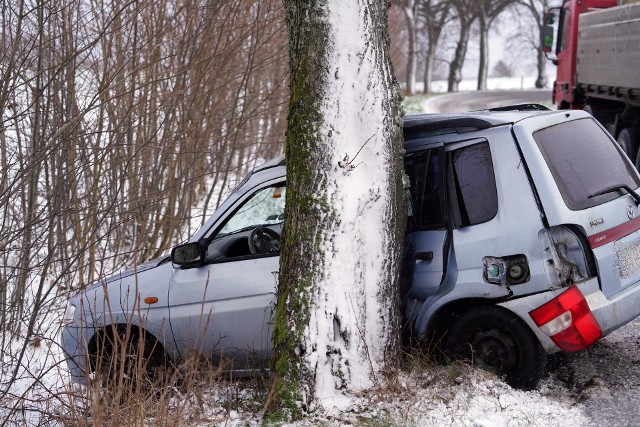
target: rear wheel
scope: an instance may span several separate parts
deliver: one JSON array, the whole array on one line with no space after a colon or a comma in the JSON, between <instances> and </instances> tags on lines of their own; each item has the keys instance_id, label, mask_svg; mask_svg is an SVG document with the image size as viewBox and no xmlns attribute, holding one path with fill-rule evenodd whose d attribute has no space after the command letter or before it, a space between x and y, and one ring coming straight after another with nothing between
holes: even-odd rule
<instances>
[{"instance_id":1,"label":"rear wheel","mask_svg":"<svg viewBox=\"0 0 640 427\"><path fill-rule=\"evenodd\" d=\"M509 311L496 306L482 306L471 309L463 314L453 325L449 331L446 341L445 350L450 357L468 361L484 369L495 373L504 378L507 383L514 387L525 389L531 389L536 387L542 375L546 360L546 354L534 334L524 322Z\"/></svg>"}]
</instances>

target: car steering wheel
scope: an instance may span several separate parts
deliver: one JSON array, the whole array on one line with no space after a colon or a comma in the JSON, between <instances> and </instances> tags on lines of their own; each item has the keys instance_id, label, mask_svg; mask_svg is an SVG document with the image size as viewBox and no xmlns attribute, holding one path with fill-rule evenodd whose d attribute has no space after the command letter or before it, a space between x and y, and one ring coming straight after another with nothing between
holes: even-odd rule
<instances>
[{"instance_id":1,"label":"car steering wheel","mask_svg":"<svg viewBox=\"0 0 640 427\"><path fill-rule=\"evenodd\" d=\"M280 235L271 229L262 227L256 227L251 233L249 237L248 242L250 253L254 255L259 254L265 254L279 252L280 250Z\"/></svg>"}]
</instances>

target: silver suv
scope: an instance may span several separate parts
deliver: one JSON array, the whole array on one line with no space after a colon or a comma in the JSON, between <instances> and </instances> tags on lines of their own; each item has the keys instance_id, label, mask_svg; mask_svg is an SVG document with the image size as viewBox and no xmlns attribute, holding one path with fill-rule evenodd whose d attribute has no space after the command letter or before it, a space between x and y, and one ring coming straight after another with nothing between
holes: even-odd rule
<instances>
[{"instance_id":1,"label":"silver suv","mask_svg":"<svg viewBox=\"0 0 640 427\"><path fill-rule=\"evenodd\" d=\"M540 106L530 105L462 114L421 115L405 117L406 168L411 192L403 295L406 324L414 337L437 344L447 355L470 360L503 376L511 385L524 388L535 387L542 374L548 353L581 351L640 314L640 219L638 213L640 177L616 143L592 117L581 111L544 112ZM146 358L154 363L181 358L192 351L232 360L235 371L266 366L270 354L271 328L286 193L284 160L280 158L256 168L188 242L173 249L171 255L95 284L71 300L62 339L72 376L81 383L102 366L97 354L109 353L115 338L126 328L132 331L125 340L138 342Z\"/></svg>"}]
</instances>

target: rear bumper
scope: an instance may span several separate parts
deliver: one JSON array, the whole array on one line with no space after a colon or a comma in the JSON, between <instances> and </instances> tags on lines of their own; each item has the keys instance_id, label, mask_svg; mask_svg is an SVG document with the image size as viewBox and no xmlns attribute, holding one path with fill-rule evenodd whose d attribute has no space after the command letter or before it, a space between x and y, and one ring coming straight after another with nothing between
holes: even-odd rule
<instances>
[{"instance_id":1,"label":"rear bumper","mask_svg":"<svg viewBox=\"0 0 640 427\"><path fill-rule=\"evenodd\" d=\"M603 337L636 318L640 315L640 281L608 299L602 292L596 277L576 284L585 298L602 331ZM498 304L510 310L520 317L531 329L540 341L544 349L550 354L561 350L556 345L534 322L529 313L533 309L537 308L566 290L565 288L541 293Z\"/></svg>"},{"instance_id":2,"label":"rear bumper","mask_svg":"<svg viewBox=\"0 0 640 427\"><path fill-rule=\"evenodd\" d=\"M608 334L629 322L633 320L640 315L640 281L618 293L608 298L597 288L591 292L582 291L586 299L603 332L603 336Z\"/></svg>"}]
</instances>

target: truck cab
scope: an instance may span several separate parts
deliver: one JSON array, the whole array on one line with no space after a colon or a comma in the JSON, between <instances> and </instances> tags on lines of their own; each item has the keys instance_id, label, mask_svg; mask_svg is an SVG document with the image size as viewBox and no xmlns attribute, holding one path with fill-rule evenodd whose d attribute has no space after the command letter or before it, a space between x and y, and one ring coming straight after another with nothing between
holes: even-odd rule
<instances>
[{"instance_id":1,"label":"truck cab","mask_svg":"<svg viewBox=\"0 0 640 427\"><path fill-rule=\"evenodd\" d=\"M640 167L639 149L640 141L640 54L637 47L640 42L640 3L628 0L565 0L561 7L552 8L545 14L543 32L543 51L548 54L556 53L554 58L550 58L557 67L557 76L553 86L553 102L560 109L583 109L595 117L615 138L636 167ZM554 44L554 31L557 36Z\"/></svg>"}]
</instances>

